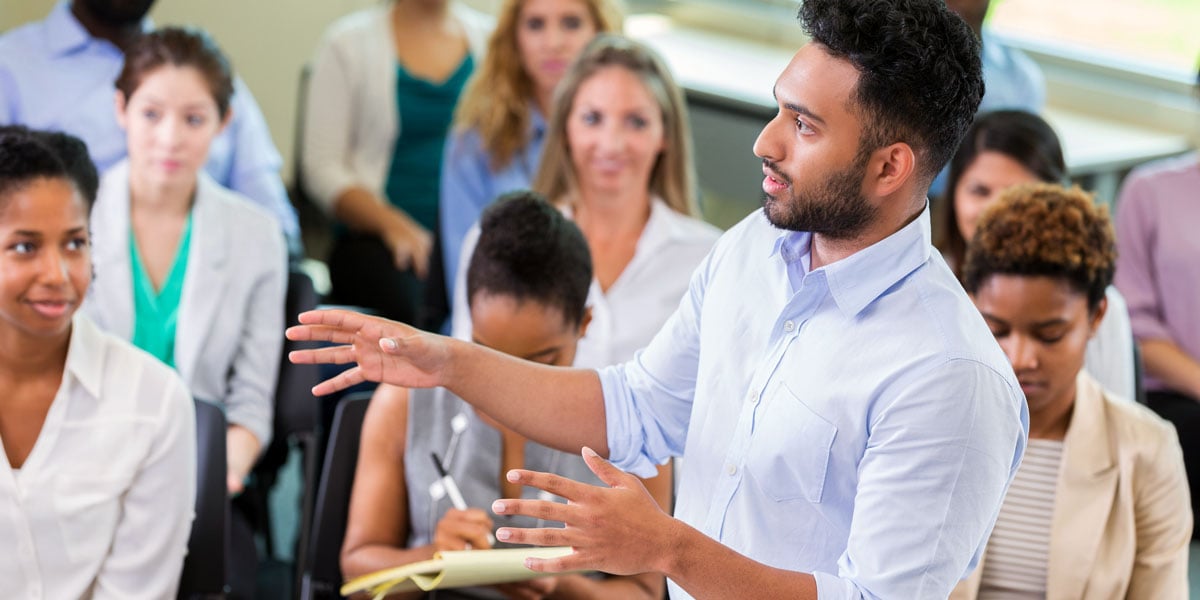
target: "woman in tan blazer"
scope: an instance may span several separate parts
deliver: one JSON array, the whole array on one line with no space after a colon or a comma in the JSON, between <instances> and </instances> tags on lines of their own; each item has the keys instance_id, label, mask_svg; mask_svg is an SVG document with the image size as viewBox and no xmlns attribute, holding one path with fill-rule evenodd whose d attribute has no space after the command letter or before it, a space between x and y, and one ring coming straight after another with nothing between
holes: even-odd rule
<instances>
[{"instance_id":1,"label":"woman in tan blazer","mask_svg":"<svg viewBox=\"0 0 1200 600\"><path fill-rule=\"evenodd\" d=\"M1140 405L1116 401L1083 370L1085 348L1106 311L1105 290L1113 277L1115 256L1113 230L1106 211L1095 206L1090 196L1080 190L1042 184L1013 188L985 212L968 247L963 282L1012 364L1030 407L1029 443L1022 464L1009 489L980 565L952 593L954 599L1034 597L1039 598L1139 598L1170 599L1187 597L1187 555L1192 523L1187 483L1177 436L1171 425Z\"/></svg>"}]
</instances>

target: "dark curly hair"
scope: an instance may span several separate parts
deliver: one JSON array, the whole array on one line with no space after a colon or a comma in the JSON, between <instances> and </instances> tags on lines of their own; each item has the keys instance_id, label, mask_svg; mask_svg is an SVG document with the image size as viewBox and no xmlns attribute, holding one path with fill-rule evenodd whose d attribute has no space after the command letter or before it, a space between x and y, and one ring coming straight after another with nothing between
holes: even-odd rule
<instances>
[{"instance_id":1,"label":"dark curly hair","mask_svg":"<svg viewBox=\"0 0 1200 600\"><path fill-rule=\"evenodd\" d=\"M975 235L968 244L964 269L964 288L974 295L989 277L999 274L1054 277L1064 280L1076 290L1086 295L1089 309L1095 311L1112 281L1115 269L1116 252L1114 230L1106 208L1095 204L1091 195L1076 187L1068 189L1055 184L1025 184L1009 189L981 215Z\"/></svg>"},{"instance_id":2,"label":"dark curly hair","mask_svg":"<svg viewBox=\"0 0 1200 600\"><path fill-rule=\"evenodd\" d=\"M906 142L918 157L917 175L930 182L955 151L976 112L984 92L979 41L964 21L945 6L944 0L804 0L797 15L805 31L832 55L851 62L860 74L853 104L864 118L860 154L898 142Z\"/></svg>"},{"instance_id":3,"label":"dark curly hair","mask_svg":"<svg viewBox=\"0 0 1200 600\"><path fill-rule=\"evenodd\" d=\"M966 241L958 227L955 203L957 184L979 155L985 152L997 152L1020 164L1044 183L1057 183L1063 181L1067 173L1062 146L1052 127L1038 115L1018 110L1000 110L978 115L951 161L945 194L941 202L942 226L936 246L949 256L951 264L960 271L966 250Z\"/></svg>"},{"instance_id":4,"label":"dark curly hair","mask_svg":"<svg viewBox=\"0 0 1200 600\"><path fill-rule=\"evenodd\" d=\"M483 212L480 221L480 237L471 258L467 273L468 303L473 302L477 293L509 296L519 300L531 300L561 309L566 323L577 326L584 318L588 292L592 279L592 262L586 240L578 227L537 193L530 191L519 191L503 195Z\"/></svg>"},{"instance_id":5,"label":"dark curly hair","mask_svg":"<svg viewBox=\"0 0 1200 600\"><path fill-rule=\"evenodd\" d=\"M62 178L73 184L83 197L88 213L94 202L98 186L98 174L83 142L75 137L64 133L33 130L18 125L0 126L0 207L11 193L22 188L33 180L39 178Z\"/></svg>"},{"instance_id":6,"label":"dark curly hair","mask_svg":"<svg viewBox=\"0 0 1200 600\"><path fill-rule=\"evenodd\" d=\"M219 116L223 119L227 115L234 91L233 73L228 59L205 31L192 27L172 27L158 29L140 36L126 51L124 65L114 85L127 102L149 73L163 66L193 67L202 74L217 105Z\"/></svg>"}]
</instances>

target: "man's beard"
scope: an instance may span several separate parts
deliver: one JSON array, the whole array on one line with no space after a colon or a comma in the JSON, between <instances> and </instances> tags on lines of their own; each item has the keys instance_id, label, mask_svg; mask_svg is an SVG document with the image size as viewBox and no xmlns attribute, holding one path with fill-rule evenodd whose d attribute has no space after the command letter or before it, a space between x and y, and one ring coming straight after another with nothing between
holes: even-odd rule
<instances>
[{"instance_id":1,"label":"man's beard","mask_svg":"<svg viewBox=\"0 0 1200 600\"><path fill-rule=\"evenodd\" d=\"M91 14L106 25L114 27L122 27L140 23L156 0L81 0Z\"/></svg>"},{"instance_id":2,"label":"man's beard","mask_svg":"<svg viewBox=\"0 0 1200 600\"><path fill-rule=\"evenodd\" d=\"M878 207L871 205L862 193L862 185L869 156L859 154L854 164L833 173L817 185L801 190L794 185L792 179L779 171L774 163L764 160L764 164L772 173L772 177L788 184L791 195L786 198L775 198L763 193L763 211L769 222L776 227L787 230L813 232L834 239L849 239L855 237L876 219Z\"/></svg>"}]
</instances>

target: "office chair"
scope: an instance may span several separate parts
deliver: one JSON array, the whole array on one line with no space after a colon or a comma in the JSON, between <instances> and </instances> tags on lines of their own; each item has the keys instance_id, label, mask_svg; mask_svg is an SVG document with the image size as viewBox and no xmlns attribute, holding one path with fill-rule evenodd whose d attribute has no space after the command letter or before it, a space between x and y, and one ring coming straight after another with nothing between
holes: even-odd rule
<instances>
[{"instance_id":1,"label":"office chair","mask_svg":"<svg viewBox=\"0 0 1200 600\"><path fill-rule=\"evenodd\" d=\"M229 505L227 493L226 424L224 413L217 405L196 398L195 403L198 451L197 456L197 480L195 512L178 594L179 599L201 599L224 598L226 593L225 555L227 546L229 522Z\"/></svg>"},{"instance_id":2,"label":"office chair","mask_svg":"<svg viewBox=\"0 0 1200 600\"><path fill-rule=\"evenodd\" d=\"M300 590L300 600L314 600L326 598L341 598L338 590L342 582L339 557L346 526L348 507L357 459L362 427L371 392L360 392L345 397L336 409L316 500L310 544L303 558L302 579Z\"/></svg>"}]
</instances>

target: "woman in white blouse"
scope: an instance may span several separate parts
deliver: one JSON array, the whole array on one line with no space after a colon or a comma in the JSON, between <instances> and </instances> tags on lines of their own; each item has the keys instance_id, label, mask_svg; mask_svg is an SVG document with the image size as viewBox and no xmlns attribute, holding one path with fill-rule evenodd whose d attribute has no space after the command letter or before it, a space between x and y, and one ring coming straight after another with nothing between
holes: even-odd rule
<instances>
[{"instance_id":1,"label":"woman in white blouse","mask_svg":"<svg viewBox=\"0 0 1200 600\"><path fill-rule=\"evenodd\" d=\"M193 404L183 384L170 369L124 341L101 331L78 309L87 292L92 272L87 221L96 190L96 172L81 141L61 134L40 134L17 128L0 128L0 389L5 390L0 401L0 513L5 515L0 531L0 589L10 598L171 598L176 592L190 528L195 491L196 439Z\"/></svg>"},{"instance_id":2,"label":"woman in white blouse","mask_svg":"<svg viewBox=\"0 0 1200 600\"><path fill-rule=\"evenodd\" d=\"M1006 495L981 562L973 574L956 588L951 598L1185 598L1192 517L1181 451L1174 427L1140 404L1119 401L1083 369L1088 340L1096 334L1108 307L1105 292L1113 277L1115 260L1114 233L1106 212L1079 189L1066 190L1057 185L1033 184L1010 189L984 211L965 254L963 284L1008 357L1029 405L1029 440L1024 457Z\"/></svg>"},{"instance_id":3,"label":"woman in white blouse","mask_svg":"<svg viewBox=\"0 0 1200 600\"><path fill-rule=\"evenodd\" d=\"M691 157L691 137L681 91L660 59L646 47L620 35L602 34L590 43L561 82L548 126L543 158L533 186L569 214L582 230L592 253L595 275L589 300L593 318L575 361L576 366L599 367L626 361L648 342L677 307L696 268L719 236L721 231L697 218L695 180ZM463 285L455 285L454 335L469 339L470 327ZM469 260L477 232L465 241L461 259Z\"/></svg>"}]
</instances>

